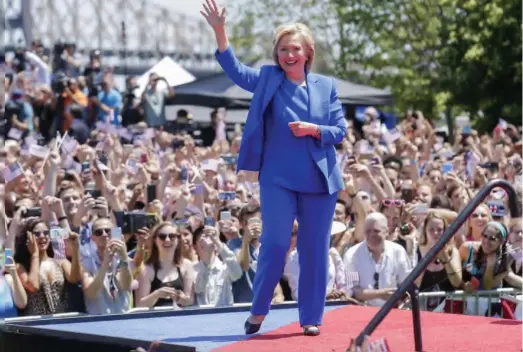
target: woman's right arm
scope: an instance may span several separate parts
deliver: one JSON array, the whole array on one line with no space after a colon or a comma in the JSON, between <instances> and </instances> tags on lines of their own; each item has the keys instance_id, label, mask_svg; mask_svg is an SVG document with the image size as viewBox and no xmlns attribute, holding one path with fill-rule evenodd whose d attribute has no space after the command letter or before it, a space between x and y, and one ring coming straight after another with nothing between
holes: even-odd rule
<instances>
[{"instance_id":1,"label":"woman's right arm","mask_svg":"<svg viewBox=\"0 0 523 352\"><path fill-rule=\"evenodd\" d=\"M12 265L7 269L8 273L5 277L8 283L12 293L14 302L17 308L21 309L25 309L27 305L27 294L21 281L16 269L15 265Z\"/></svg>"},{"instance_id":2,"label":"woman's right arm","mask_svg":"<svg viewBox=\"0 0 523 352\"><path fill-rule=\"evenodd\" d=\"M144 266L142 269L138 278L138 288L135 292L135 296L137 304L137 307L143 307L150 308L154 306L158 300L159 296L157 291L150 293L151 287L151 274L154 274L149 266Z\"/></svg>"},{"instance_id":3,"label":"woman's right arm","mask_svg":"<svg viewBox=\"0 0 523 352\"><path fill-rule=\"evenodd\" d=\"M258 81L259 81L260 71L249 67L243 64L236 58L232 49L230 48L228 39L225 28L226 9L224 7L220 12L216 4L215 0L206 0L206 3L203 3L203 11L200 11L214 31L218 47L216 57L223 70L235 84L252 93L255 91Z\"/></svg>"}]
</instances>

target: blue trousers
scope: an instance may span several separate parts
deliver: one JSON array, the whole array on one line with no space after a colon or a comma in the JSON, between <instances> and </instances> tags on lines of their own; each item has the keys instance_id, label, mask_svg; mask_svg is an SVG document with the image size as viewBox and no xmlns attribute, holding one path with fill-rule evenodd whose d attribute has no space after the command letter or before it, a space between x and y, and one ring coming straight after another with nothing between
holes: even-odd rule
<instances>
[{"instance_id":1,"label":"blue trousers","mask_svg":"<svg viewBox=\"0 0 523 352\"><path fill-rule=\"evenodd\" d=\"M324 311L328 273L330 234L337 197L338 195L301 193L289 190L273 184L263 184L260 188L261 212L263 228L260 240L261 244L253 288L253 299L251 314L256 315L268 315L274 290L283 273L287 252L289 248L294 219L298 221L297 249L299 254L300 271L298 299L300 325L321 325Z\"/></svg>"}]
</instances>

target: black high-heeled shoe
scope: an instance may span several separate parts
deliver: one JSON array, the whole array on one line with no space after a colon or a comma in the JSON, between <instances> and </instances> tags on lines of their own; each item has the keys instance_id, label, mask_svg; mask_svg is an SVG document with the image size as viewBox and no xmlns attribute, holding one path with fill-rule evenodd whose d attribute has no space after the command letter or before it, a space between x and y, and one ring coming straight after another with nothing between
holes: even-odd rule
<instances>
[{"instance_id":1,"label":"black high-heeled shoe","mask_svg":"<svg viewBox=\"0 0 523 352\"><path fill-rule=\"evenodd\" d=\"M259 324L250 323L248 319L245 322L244 327L245 333L248 335L257 333L260 329L262 324L261 323Z\"/></svg>"}]
</instances>

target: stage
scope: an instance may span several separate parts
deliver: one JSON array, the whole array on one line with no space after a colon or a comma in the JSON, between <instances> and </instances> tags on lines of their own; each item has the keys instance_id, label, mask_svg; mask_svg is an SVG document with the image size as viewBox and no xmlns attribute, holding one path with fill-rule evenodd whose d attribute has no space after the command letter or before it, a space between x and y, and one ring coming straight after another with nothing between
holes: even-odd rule
<instances>
[{"instance_id":1,"label":"stage","mask_svg":"<svg viewBox=\"0 0 523 352\"><path fill-rule=\"evenodd\" d=\"M128 351L139 346L147 348L152 341L163 341L158 351L241 351L272 352L276 351L297 352L345 351L352 337L356 336L377 311L374 307L349 306L338 303L329 303L319 337L304 337L298 322L298 310L295 304L275 306L265 321L259 334L247 337L243 331L243 324L248 315L249 306L176 311L150 311L107 316L81 316L54 318L42 318L31 320L7 321L5 326L4 347L6 352L59 350L81 352ZM437 313L421 312L421 319L424 351L430 352L461 351L489 352L499 350L506 352L520 352L522 345L521 322L517 321ZM382 323L372 336L371 340L386 337L392 352L406 352L414 350L411 311L393 310Z\"/></svg>"}]
</instances>

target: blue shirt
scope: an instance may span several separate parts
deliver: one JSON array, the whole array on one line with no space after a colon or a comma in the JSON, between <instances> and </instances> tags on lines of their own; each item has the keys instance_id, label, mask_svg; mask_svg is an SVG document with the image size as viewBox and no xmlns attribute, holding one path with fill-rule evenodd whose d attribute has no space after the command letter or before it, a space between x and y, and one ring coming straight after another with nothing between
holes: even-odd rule
<instances>
[{"instance_id":1,"label":"blue shirt","mask_svg":"<svg viewBox=\"0 0 523 352\"><path fill-rule=\"evenodd\" d=\"M0 318L1 320L18 316L17 311L12 296L11 290L6 279L3 275L0 275Z\"/></svg>"},{"instance_id":2,"label":"blue shirt","mask_svg":"<svg viewBox=\"0 0 523 352\"><path fill-rule=\"evenodd\" d=\"M253 262L257 262L258 258L258 252L251 243L249 247L250 257L250 264L248 272L243 272L243 275L237 280L232 283L234 303L251 303L253 299L253 285L256 272L253 266ZM242 237L229 240L227 246L236 254L241 250L242 244Z\"/></svg>"},{"instance_id":3,"label":"blue shirt","mask_svg":"<svg viewBox=\"0 0 523 352\"><path fill-rule=\"evenodd\" d=\"M8 100L6 103L6 109L13 108L11 109L17 110L16 107L20 107L17 113L17 120L23 123L27 123L28 127L28 131L31 132L34 130L34 125L33 120L34 112L31 104L25 101L21 100Z\"/></svg>"},{"instance_id":4,"label":"blue shirt","mask_svg":"<svg viewBox=\"0 0 523 352\"><path fill-rule=\"evenodd\" d=\"M114 110L114 116L113 121L109 121L115 125L119 125L118 115L119 117L122 104L122 96L116 89L112 89L108 92L101 90L98 95L98 100L105 105ZM106 112L99 108L97 117L98 121L105 121Z\"/></svg>"},{"instance_id":5,"label":"blue shirt","mask_svg":"<svg viewBox=\"0 0 523 352\"><path fill-rule=\"evenodd\" d=\"M260 184L274 183L289 190L308 193L328 193L325 179L312 157L308 148L307 139L312 137L295 137L288 124L297 121L306 121L309 114L309 98L306 86L298 86L286 79L285 79L276 92L272 101L272 113L265 122L264 154L260 176Z\"/></svg>"}]
</instances>

